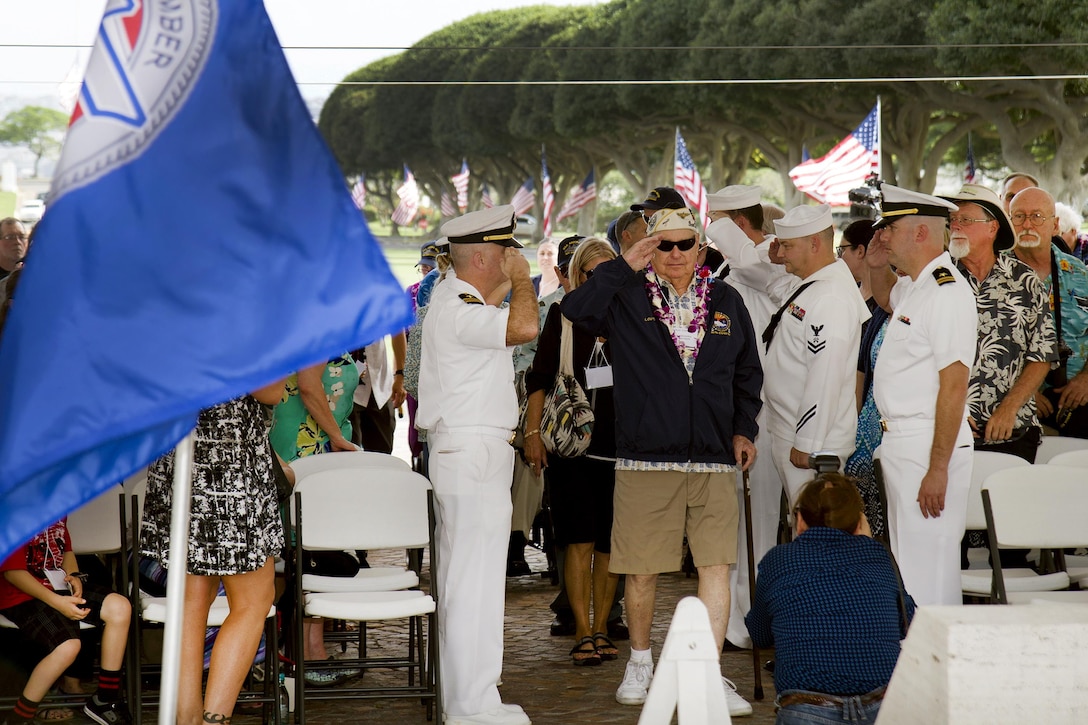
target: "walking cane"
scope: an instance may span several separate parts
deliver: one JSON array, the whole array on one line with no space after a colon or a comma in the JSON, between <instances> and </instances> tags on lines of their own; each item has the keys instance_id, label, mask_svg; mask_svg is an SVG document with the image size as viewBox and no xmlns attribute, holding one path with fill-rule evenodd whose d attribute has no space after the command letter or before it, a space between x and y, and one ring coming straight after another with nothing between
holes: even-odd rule
<instances>
[{"instance_id":1,"label":"walking cane","mask_svg":"<svg viewBox=\"0 0 1088 725\"><path fill-rule=\"evenodd\" d=\"M750 608L751 608L755 590L756 575L753 546L752 508L751 506L749 473L746 469L743 473L743 493L747 550ZM754 679L754 699L761 702L764 698L759 652L758 648L753 641L752 648Z\"/></svg>"}]
</instances>

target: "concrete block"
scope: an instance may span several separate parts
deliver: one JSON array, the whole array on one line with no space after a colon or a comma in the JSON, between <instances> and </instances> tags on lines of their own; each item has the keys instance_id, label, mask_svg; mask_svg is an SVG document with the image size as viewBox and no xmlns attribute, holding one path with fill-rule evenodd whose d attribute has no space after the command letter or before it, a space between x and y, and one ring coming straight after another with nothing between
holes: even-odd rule
<instances>
[{"instance_id":1,"label":"concrete block","mask_svg":"<svg viewBox=\"0 0 1088 725\"><path fill-rule=\"evenodd\" d=\"M878 717L877 725L963 725L977 723L986 725L1047 723L1051 725L1084 723L1088 717L1088 606L1046 603L1021 606L920 607L912 623Z\"/></svg>"}]
</instances>

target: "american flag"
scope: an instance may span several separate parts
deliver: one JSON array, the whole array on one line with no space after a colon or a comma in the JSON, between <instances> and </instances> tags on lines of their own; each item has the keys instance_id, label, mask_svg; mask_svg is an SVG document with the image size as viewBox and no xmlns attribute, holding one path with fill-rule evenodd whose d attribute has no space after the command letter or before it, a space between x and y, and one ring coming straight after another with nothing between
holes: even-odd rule
<instances>
[{"instance_id":1,"label":"american flag","mask_svg":"<svg viewBox=\"0 0 1088 725\"><path fill-rule=\"evenodd\" d=\"M977 169L975 157L973 151L972 139L970 133L968 135L967 150L964 175L964 183L976 183Z\"/></svg>"},{"instance_id":2,"label":"american flag","mask_svg":"<svg viewBox=\"0 0 1088 725\"><path fill-rule=\"evenodd\" d=\"M550 237L552 229L552 222L551 218L554 207L555 199L553 188L551 183L543 147L542 148L542 164L543 232L544 237Z\"/></svg>"},{"instance_id":3,"label":"american flag","mask_svg":"<svg viewBox=\"0 0 1088 725\"><path fill-rule=\"evenodd\" d=\"M457 194L457 205L462 213L467 209L468 203L468 195L470 172L467 164L467 160L463 160L461 169L459 173L454 175L450 179Z\"/></svg>"},{"instance_id":4,"label":"american flag","mask_svg":"<svg viewBox=\"0 0 1088 725\"><path fill-rule=\"evenodd\" d=\"M365 177L361 175L354 185L351 193L353 201L358 210L362 210L365 202L366 194Z\"/></svg>"},{"instance_id":5,"label":"american flag","mask_svg":"<svg viewBox=\"0 0 1088 725\"><path fill-rule=\"evenodd\" d=\"M404 165L405 180L403 185L398 188L396 193L401 200L392 215L392 221L399 226L405 226L411 223L418 211L420 197L417 184L407 165Z\"/></svg>"},{"instance_id":6,"label":"american flag","mask_svg":"<svg viewBox=\"0 0 1088 725\"><path fill-rule=\"evenodd\" d=\"M674 168L674 187L685 199L689 207L698 211L705 227L709 225L708 213L709 209L707 193L697 169L678 128L676 132L676 148Z\"/></svg>"},{"instance_id":7,"label":"american flag","mask_svg":"<svg viewBox=\"0 0 1088 725\"><path fill-rule=\"evenodd\" d=\"M861 185L870 174L879 171L880 135L878 105L870 112L859 126L826 154L818 159L809 159L790 170L789 174L797 189L818 201L834 205L849 205L848 191Z\"/></svg>"},{"instance_id":8,"label":"american flag","mask_svg":"<svg viewBox=\"0 0 1088 725\"><path fill-rule=\"evenodd\" d=\"M517 191L509 203L514 206L515 214L520 215L526 213L535 206L534 187L534 180L530 177L526 181Z\"/></svg>"},{"instance_id":9,"label":"american flag","mask_svg":"<svg viewBox=\"0 0 1088 725\"><path fill-rule=\"evenodd\" d=\"M581 209L596 198L597 194L595 182L595 173L592 169L580 186L571 192L556 218L557 223L567 218L575 216Z\"/></svg>"},{"instance_id":10,"label":"american flag","mask_svg":"<svg viewBox=\"0 0 1088 725\"><path fill-rule=\"evenodd\" d=\"M494 203L490 194L490 190L486 183L481 185L481 203L483 208L493 208Z\"/></svg>"},{"instance_id":11,"label":"american flag","mask_svg":"<svg viewBox=\"0 0 1088 725\"><path fill-rule=\"evenodd\" d=\"M440 207L442 217L447 218L451 218L457 215L457 212L454 206L449 193L445 191L441 192Z\"/></svg>"}]
</instances>

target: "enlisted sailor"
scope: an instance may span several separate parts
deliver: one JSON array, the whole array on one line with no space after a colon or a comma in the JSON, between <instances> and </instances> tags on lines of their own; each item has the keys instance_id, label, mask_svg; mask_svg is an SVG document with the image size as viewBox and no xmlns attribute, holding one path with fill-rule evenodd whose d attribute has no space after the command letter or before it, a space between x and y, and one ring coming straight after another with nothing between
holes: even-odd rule
<instances>
[{"instance_id":1,"label":"enlisted sailor","mask_svg":"<svg viewBox=\"0 0 1088 725\"><path fill-rule=\"evenodd\" d=\"M775 223L784 270L802 281L776 313L765 331L767 385L763 388L767 404L772 458L784 482L792 509L803 486L810 480L809 455L821 451L833 452L843 464L854 451L857 427L856 369L862 324L871 316L846 263L836 258L832 214L828 205L794 207Z\"/></svg>"},{"instance_id":2,"label":"enlisted sailor","mask_svg":"<svg viewBox=\"0 0 1088 725\"><path fill-rule=\"evenodd\" d=\"M730 185L708 195L710 225L706 228L706 236L724 256L731 267L725 282L739 292L750 315L754 329L762 333L779 305L767 291L772 279L788 277L793 283L797 280L768 261L767 251L774 237L763 233L764 212L761 202L762 190L760 186ZM756 419L760 432L754 443L764 454L757 456L750 470L750 484L753 538L753 560L758 563L777 542L783 484L770 454L770 438L767 429L768 408L764 405ZM744 619L749 609L751 599L748 587L746 537L738 536L737 562L730 570L731 612L726 637L735 647L750 648L751 642ZM743 509L743 480L738 478L738 506ZM757 343L756 348L762 365L765 361L765 347Z\"/></svg>"},{"instance_id":3,"label":"enlisted sailor","mask_svg":"<svg viewBox=\"0 0 1088 725\"><path fill-rule=\"evenodd\" d=\"M945 249L948 218L956 205L935 197L882 184L883 201L872 244L887 245L889 260L903 276L897 280L889 268L880 274L873 270L874 298L893 313L874 370L874 393L884 432L880 452L888 502L888 526L891 548L899 564L905 586L919 605L961 604L959 543L964 533L973 458L972 435L966 415L966 396L977 343L977 313L974 294Z\"/></svg>"},{"instance_id":4,"label":"enlisted sailor","mask_svg":"<svg viewBox=\"0 0 1088 725\"><path fill-rule=\"evenodd\" d=\"M515 218L513 207L506 205L467 214L444 224L441 231L448 239L452 267L433 293L423 327L417 424L428 431L430 477L435 491L438 552L439 633L445 725L526 725L531 722L519 706L502 704L497 687L502 667L506 553L512 510L510 492L514 453L510 443L518 415L511 350L537 336L537 305L527 263L514 236ZM511 289L509 308L496 307Z\"/></svg>"}]
</instances>

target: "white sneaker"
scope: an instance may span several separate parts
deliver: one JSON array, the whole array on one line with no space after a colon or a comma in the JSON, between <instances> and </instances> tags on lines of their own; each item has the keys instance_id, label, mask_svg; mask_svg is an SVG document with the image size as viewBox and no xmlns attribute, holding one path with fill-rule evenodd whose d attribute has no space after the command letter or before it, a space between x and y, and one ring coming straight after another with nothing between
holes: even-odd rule
<instances>
[{"instance_id":1,"label":"white sneaker","mask_svg":"<svg viewBox=\"0 0 1088 725\"><path fill-rule=\"evenodd\" d=\"M509 704L503 704L491 711L470 715L459 715L453 716L447 715L444 719L445 725L532 725L530 720L520 706Z\"/></svg>"},{"instance_id":2,"label":"white sneaker","mask_svg":"<svg viewBox=\"0 0 1088 725\"><path fill-rule=\"evenodd\" d=\"M629 661L626 666L624 678L616 692L616 701L621 704L628 705L642 705L646 700L648 689L652 680L654 667L652 662L639 662Z\"/></svg>"},{"instance_id":3,"label":"white sneaker","mask_svg":"<svg viewBox=\"0 0 1088 725\"><path fill-rule=\"evenodd\" d=\"M750 703L740 696L734 683L723 675L722 680L724 686L728 710L731 717L738 717L753 715L753 709Z\"/></svg>"}]
</instances>

